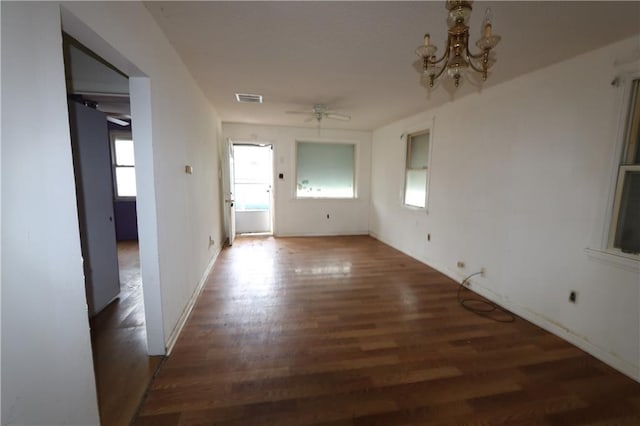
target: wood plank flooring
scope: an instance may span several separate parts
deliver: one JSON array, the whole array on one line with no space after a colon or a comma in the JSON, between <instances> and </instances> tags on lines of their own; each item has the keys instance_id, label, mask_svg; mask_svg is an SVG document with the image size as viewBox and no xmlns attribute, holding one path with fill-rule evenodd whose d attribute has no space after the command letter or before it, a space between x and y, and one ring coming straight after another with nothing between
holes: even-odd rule
<instances>
[{"instance_id":1,"label":"wood plank flooring","mask_svg":"<svg viewBox=\"0 0 640 426\"><path fill-rule=\"evenodd\" d=\"M147 352L143 298L137 241L124 241L118 243L118 254L121 288L118 298L90 320L94 366L101 424L105 426L129 425L134 417L140 402L160 362L163 357L148 357Z\"/></svg>"},{"instance_id":2,"label":"wood plank flooring","mask_svg":"<svg viewBox=\"0 0 640 426\"><path fill-rule=\"evenodd\" d=\"M456 302L456 286L453 281L417 261L367 236L307 238L241 238L222 252L171 356L165 361L153 383L134 424L141 425L335 425L512 424L517 425L640 424L640 385L575 347L521 319L509 324L494 322L464 310Z\"/></svg>"}]
</instances>

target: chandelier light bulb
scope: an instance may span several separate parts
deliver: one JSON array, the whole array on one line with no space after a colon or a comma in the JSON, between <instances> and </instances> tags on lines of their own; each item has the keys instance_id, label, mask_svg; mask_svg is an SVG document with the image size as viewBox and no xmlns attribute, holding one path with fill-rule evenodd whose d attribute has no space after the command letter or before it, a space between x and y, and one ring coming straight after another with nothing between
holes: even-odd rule
<instances>
[{"instance_id":1,"label":"chandelier light bulb","mask_svg":"<svg viewBox=\"0 0 640 426\"><path fill-rule=\"evenodd\" d=\"M490 8L485 9L485 14L483 22L483 34L484 38L490 38L492 35L492 26L493 14Z\"/></svg>"}]
</instances>

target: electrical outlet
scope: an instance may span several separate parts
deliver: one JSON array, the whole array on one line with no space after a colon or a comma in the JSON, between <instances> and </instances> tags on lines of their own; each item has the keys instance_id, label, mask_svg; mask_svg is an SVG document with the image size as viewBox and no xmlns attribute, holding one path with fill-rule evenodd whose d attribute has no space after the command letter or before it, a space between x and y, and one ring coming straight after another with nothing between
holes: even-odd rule
<instances>
[{"instance_id":1,"label":"electrical outlet","mask_svg":"<svg viewBox=\"0 0 640 426\"><path fill-rule=\"evenodd\" d=\"M569 301L574 304L577 303L577 292L572 290L570 293L569 297Z\"/></svg>"},{"instance_id":2,"label":"electrical outlet","mask_svg":"<svg viewBox=\"0 0 640 426\"><path fill-rule=\"evenodd\" d=\"M460 268L465 268L465 262L463 261L458 261L457 263L457 267Z\"/></svg>"},{"instance_id":3,"label":"electrical outlet","mask_svg":"<svg viewBox=\"0 0 640 426\"><path fill-rule=\"evenodd\" d=\"M480 271L480 275L483 277L487 276L486 275L486 268L482 267Z\"/></svg>"},{"instance_id":4,"label":"electrical outlet","mask_svg":"<svg viewBox=\"0 0 640 426\"><path fill-rule=\"evenodd\" d=\"M430 233L427 233L427 234L426 238L429 243L431 241L431 237Z\"/></svg>"},{"instance_id":5,"label":"electrical outlet","mask_svg":"<svg viewBox=\"0 0 640 426\"><path fill-rule=\"evenodd\" d=\"M214 244L215 246L215 242L211 236L209 236L209 247L213 246Z\"/></svg>"}]
</instances>

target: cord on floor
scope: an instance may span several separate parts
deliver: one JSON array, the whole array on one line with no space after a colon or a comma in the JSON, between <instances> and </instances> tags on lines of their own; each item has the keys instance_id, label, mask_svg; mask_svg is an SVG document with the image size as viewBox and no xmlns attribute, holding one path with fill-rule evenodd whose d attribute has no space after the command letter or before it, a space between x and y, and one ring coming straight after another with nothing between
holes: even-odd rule
<instances>
[{"instance_id":1,"label":"cord on floor","mask_svg":"<svg viewBox=\"0 0 640 426\"><path fill-rule=\"evenodd\" d=\"M483 274L482 271L467 276L459 285L457 292L457 299L460 305L467 310L476 314L493 320L498 322L509 323L514 322L516 317L510 312L496 304L485 299L475 298L464 298L464 292L471 292L466 285L472 277Z\"/></svg>"}]
</instances>

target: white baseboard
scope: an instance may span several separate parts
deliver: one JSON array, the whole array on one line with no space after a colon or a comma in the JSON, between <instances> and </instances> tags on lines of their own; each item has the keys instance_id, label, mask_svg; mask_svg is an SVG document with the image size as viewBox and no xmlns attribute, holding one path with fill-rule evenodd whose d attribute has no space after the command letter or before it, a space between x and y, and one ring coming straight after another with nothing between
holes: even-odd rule
<instances>
[{"instance_id":1,"label":"white baseboard","mask_svg":"<svg viewBox=\"0 0 640 426\"><path fill-rule=\"evenodd\" d=\"M471 279L473 291L490 300L530 322L543 329L550 332L574 345L617 370L635 380L640 382L640 367L618 357L605 349L590 342L581 337L568 328L546 317L523 306L515 304L511 301L500 296Z\"/></svg>"},{"instance_id":2,"label":"white baseboard","mask_svg":"<svg viewBox=\"0 0 640 426\"><path fill-rule=\"evenodd\" d=\"M208 277L212 270L216 260L220 253L222 248L220 246L212 257L203 274L200 279L200 280L189 301L185 307L176 325L173 329L167 341L166 346L167 347L166 356L170 355L181 332L187 320L190 315L197 300L200 295Z\"/></svg>"},{"instance_id":3,"label":"white baseboard","mask_svg":"<svg viewBox=\"0 0 640 426\"><path fill-rule=\"evenodd\" d=\"M607 350L588 341L578 335L568 328L551 320L536 312L530 310L523 306L518 305L489 289L481 284L481 279L471 279L470 281L473 291L491 301L497 304L539 327L563 339L595 357L613 368L635 380L640 382L640 365L631 363L616 356ZM395 246L385 239L380 237L375 232L370 232L369 235L438 271L447 276L459 284L463 279L458 272L432 263L428 263Z\"/></svg>"},{"instance_id":4,"label":"white baseboard","mask_svg":"<svg viewBox=\"0 0 640 426\"><path fill-rule=\"evenodd\" d=\"M354 232L348 232L326 233L282 233L274 234L274 237L310 237L333 236L354 236L369 235L369 231L356 231Z\"/></svg>"}]
</instances>

